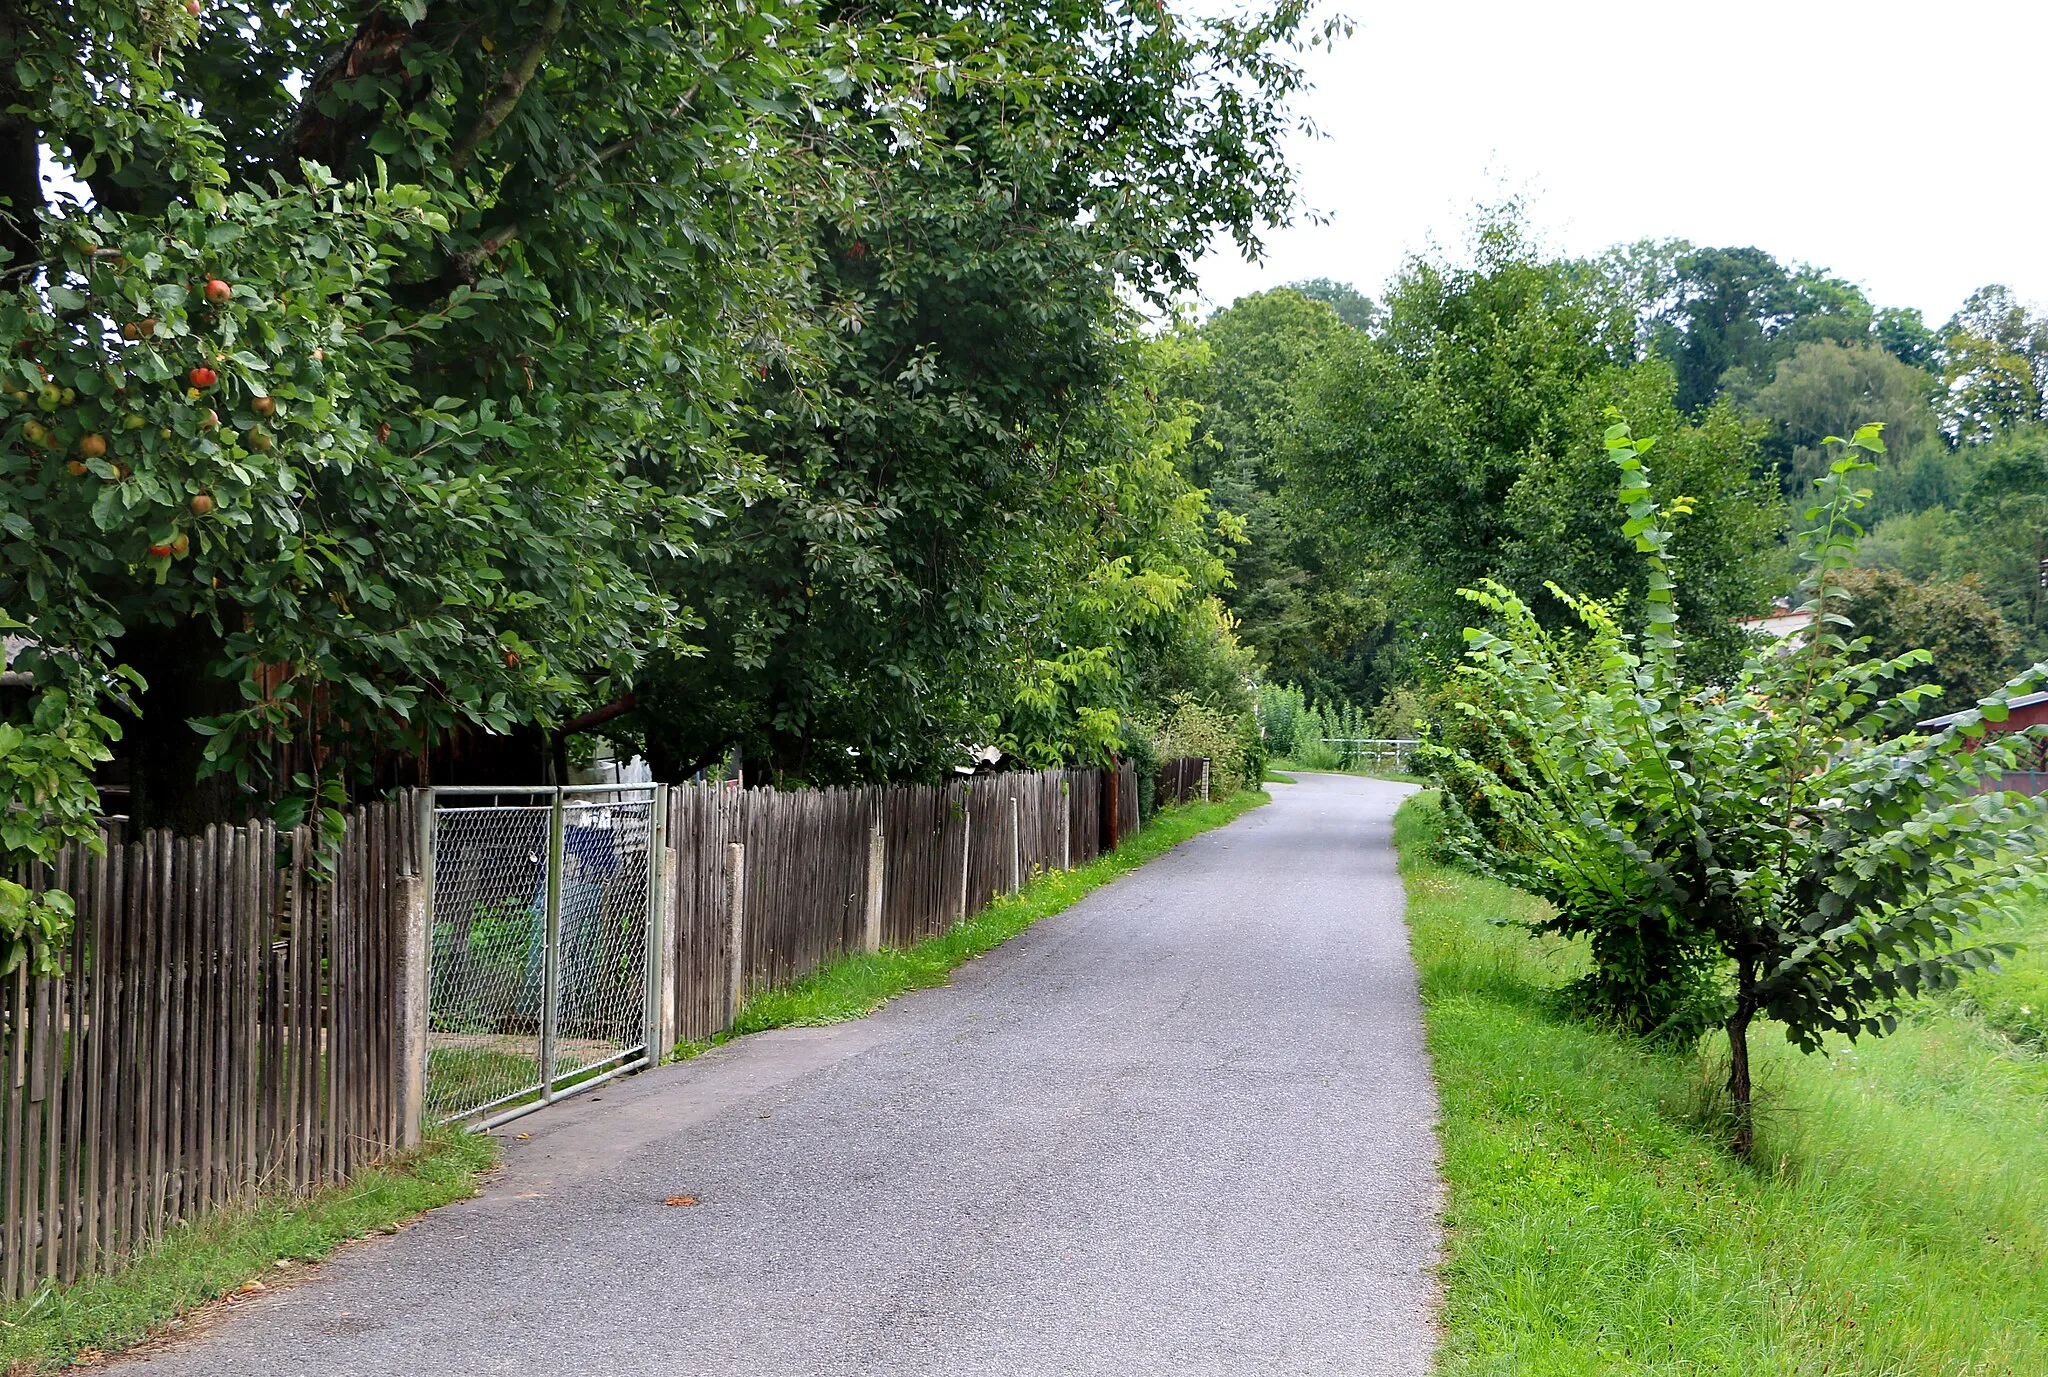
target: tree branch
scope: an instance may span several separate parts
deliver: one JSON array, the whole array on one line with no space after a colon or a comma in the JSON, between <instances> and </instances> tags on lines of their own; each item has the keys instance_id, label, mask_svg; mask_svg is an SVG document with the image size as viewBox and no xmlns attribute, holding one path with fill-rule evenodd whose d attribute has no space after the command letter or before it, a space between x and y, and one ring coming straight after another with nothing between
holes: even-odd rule
<instances>
[{"instance_id":1,"label":"tree branch","mask_svg":"<svg viewBox=\"0 0 2048 1377\"><path fill-rule=\"evenodd\" d=\"M414 27L379 7L369 13L348 43L309 82L281 142L280 170L288 181L297 182L299 161L312 160L340 175L361 140L382 117L382 110L373 104L351 104L330 117L320 107L337 82L367 76L382 77L404 72L403 54L415 35ZM423 82L420 90L409 93L414 100L425 91Z\"/></svg>"},{"instance_id":2,"label":"tree branch","mask_svg":"<svg viewBox=\"0 0 2048 1377\"><path fill-rule=\"evenodd\" d=\"M448 166L451 173L460 174L482 143L493 135L515 108L561 31L567 12L567 0L554 0L543 17L539 30L515 66L500 77L496 94L486 102L476 122L449 151Z\"/></svg>"}]
</instances>

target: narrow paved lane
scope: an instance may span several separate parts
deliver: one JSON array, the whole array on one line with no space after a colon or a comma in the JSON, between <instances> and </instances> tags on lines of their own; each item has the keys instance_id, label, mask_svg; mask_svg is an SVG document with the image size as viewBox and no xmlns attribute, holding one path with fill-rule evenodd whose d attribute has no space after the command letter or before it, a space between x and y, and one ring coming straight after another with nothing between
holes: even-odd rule
<instances>
[{"instance_id":1,"label":"narrow paved lane","mask_svg":"<svg viewBox=\"0 0 2048 1377\"><path fill-rule=\"evenodd\" d=\"M398 1236L347 1250L307 1283L241 1304L209 1333L120 1366L126 1373L346 1377L890 1374L979 1375L1425 1374L1431 1345L1437 1197L1432 1094L1389 834L1404 785L1307 775L1266 806L1115 883L960 972L950 987L909 997L858 1023L757 1036L518 1122L505 1170L482 1198L434 1214ZM700 1197L696 1208L664 1207L678 1193Z\"/></svg>"}]
</instances>

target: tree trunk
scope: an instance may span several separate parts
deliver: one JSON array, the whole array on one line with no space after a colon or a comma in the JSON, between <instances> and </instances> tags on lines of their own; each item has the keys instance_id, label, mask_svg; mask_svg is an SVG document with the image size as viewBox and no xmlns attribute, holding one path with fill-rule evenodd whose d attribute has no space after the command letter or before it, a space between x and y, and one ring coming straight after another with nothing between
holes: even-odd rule
<instances>
[{"instance_id":1,"label":"tree trunk","mask_svg":"<svg viewBox=\"0 0 2048 1377\"><path fill-rule=\"evenodd\" d=\"M1734 1135L1731 1146L1736 1155L1747 1161L1754 1155L1753 1092L1747 1035L1754 1013L1752 993L1754 984L1753 973L1748 961L1739 964L1737 1003L1733 1013L1726 1023L1731 1062L1728 1089L1735 1113Z\"/></svg>"}]
</instances>

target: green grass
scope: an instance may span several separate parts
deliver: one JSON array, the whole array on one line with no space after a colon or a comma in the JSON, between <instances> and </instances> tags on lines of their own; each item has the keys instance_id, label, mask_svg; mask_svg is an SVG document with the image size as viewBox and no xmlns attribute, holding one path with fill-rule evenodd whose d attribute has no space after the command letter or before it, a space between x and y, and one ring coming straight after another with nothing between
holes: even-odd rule
<instances>
[{"instance_id":1,"label":"green grass","mask_svg":"<svg viewBox=\"0 0 2048 1377\"><path fill-rule=\"evenodd\" d=\"M1921 1008L1895 1036L1805 1058L1767 1028L1754 1035L1762 1099L1758 1167L1732 1160L1711 1127L1726 1045L1686 1054L1661 1053L1562 1016L1548 993L1581 966L1579 950L1492 922L1532 916L1534 899L1428 860L1433 801L1410 801L1396 825L1441 1102L1448 1235L1440 1374L1537 1377L1547 1374L1810 1374L1814 1377L2048 1375L2048 1060L1984 1019L1993 986Z\"/></svg>"},{"instance_id":2,"label":"green grass","mask_svg":"<svg viewBox=\"0 0 2048 1377\"><path fill-rule=\"evenodd\" d=\"M786 987L760 992L747 1001L731 1029L710 1039L680 1043L675 1056L685 1060L741 1035L785 1027L822 1025L864 1016L904 992L945 984L951 969L1005 942L1040 919L1063 910L1094 889L1159 856L1197 834L1222 825L1270 799L1262 792L1240 792L1227 801L1193 803L1162 811L1117 850L1072 871L1048 871L1033 878L1016 894L1002 897L963 923L907 949L891 948L839 958Z\"/></svg>"},{"instance_id":3,"label":"green grass","mask_svg":"<svg viewBox=\"0 0 2048 1377\"><path fill-rule=\"evenodd\" d=\"M2024 1049L2048 1054L2048 912L2036 914L2010 938L2023 945L2018 955L1999 971L1972 976L1961 993L1961 1004Z\"/></svg>"},{"instance_id":4,"label":"green grass","mask_svg":"<svg viewBox=\"0 0 2048 1377\"><path fill-rule=\"evenodd\" d=\"M1264 782L1274 783L1272 782L1291 784L1298 782L1295 778L1290 775L1268 768L1264 775Z\"/></svg>"},{"instance_id":5,"label":"green grass","mask_svg":"<svg viewBox=\"0 0 2048 1377\"><path fill-rule=\"evenodd\" d=\"M497 1162L496 1146L485 1136L451 1132L436 1136L408 1159L368 1170L350 1184L301 1196L274 1194L172 1229L159 1245L123 1270L52 1290L0 1311L0 1370L12 1376L69 1366L143 1341L166 1330L180 1316L253 1280L270 1284L304 1274L303 1264L324 1258L344 1242L394 1227L422 1212L475 1193L480 1174Z\"/></svg>"}]
</instances>

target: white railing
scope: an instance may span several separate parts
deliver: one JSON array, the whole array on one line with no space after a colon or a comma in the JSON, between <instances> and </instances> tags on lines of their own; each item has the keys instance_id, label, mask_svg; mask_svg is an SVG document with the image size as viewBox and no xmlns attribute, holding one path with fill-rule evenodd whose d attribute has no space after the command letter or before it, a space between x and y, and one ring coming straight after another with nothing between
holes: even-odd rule
<instances>
[{"instance_id":1,"label":"white railing","mask_svg":"<svg viewBox=\"0 0 2048 1377\"><path fill-rule=\"evenodd\" d=\"M1410 752L1421 743L1419 739L1375 739L1319 738L1319 744L1336 748L1341 760L1340 768L1348 769L1365 767L1368 761L1374 770L1400 770Z\"/></svg>"}]
</instances>

